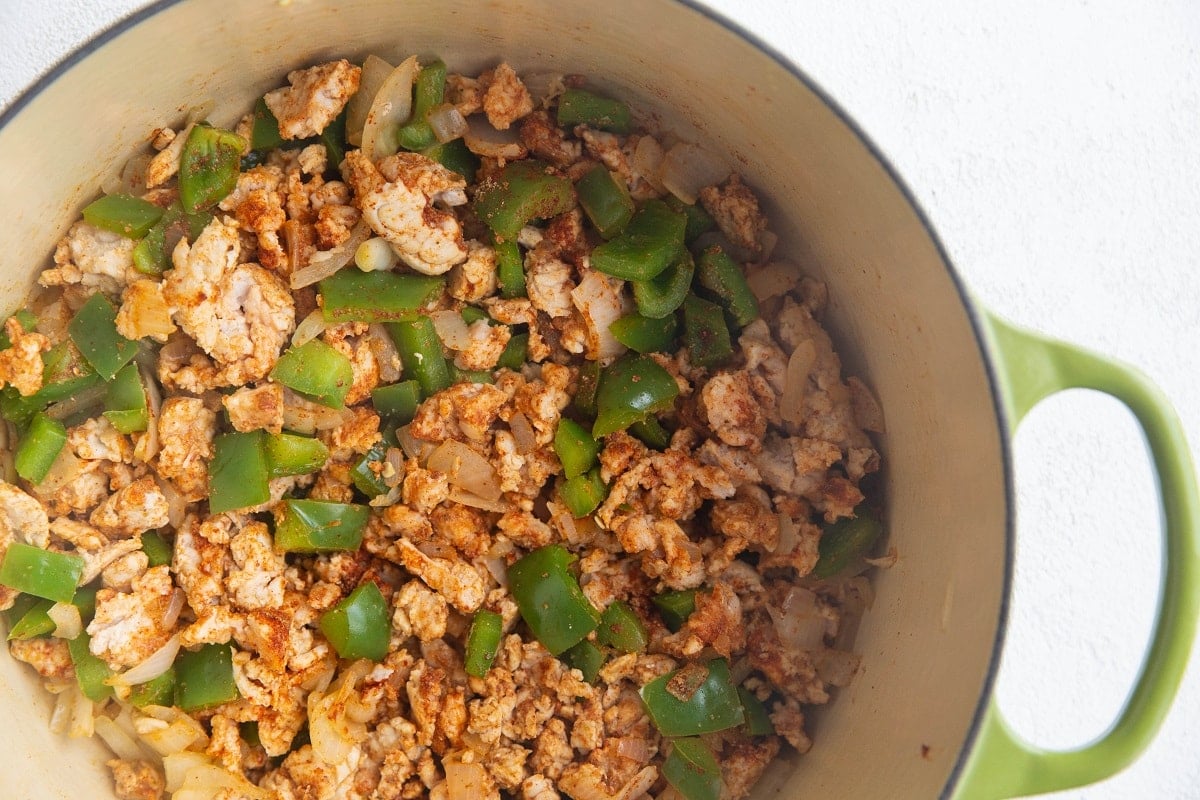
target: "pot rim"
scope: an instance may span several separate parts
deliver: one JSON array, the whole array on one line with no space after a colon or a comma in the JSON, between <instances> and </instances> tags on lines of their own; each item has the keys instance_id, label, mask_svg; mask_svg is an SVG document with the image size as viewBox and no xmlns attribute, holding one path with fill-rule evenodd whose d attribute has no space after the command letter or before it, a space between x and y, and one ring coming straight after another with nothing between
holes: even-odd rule
<instances>
[{"instance_id":1,"label":"pot rim","mask_svg":"<svg viewBox=\"0 0 1200 800\"><path fill-rule=\"evenodd\" d=\"M1003 400L1002 379L988 342L983 312L971 297L925 210L905 181L881 149L842 106L815 80L783 53L744 26L696 0L663 0L691 10L731 32L774 61L820 99L863 145L908 203L935 248L964 307L984 366L995 414L1000 426L1000 455L1003 468L1006 515L1004 581L995 634L981 693L953 767L939 796L944 800L953 794L980 734L984 718L993 694L1009 618L1015 546L1015 488L1013 483L1011 434L1013 426ZM63 75L100 47L153 16L186 0L155 0L98 32L61 58L17 95L0 113L0 129L4 128L34 99Z\"/></svg>"}]
</instances>

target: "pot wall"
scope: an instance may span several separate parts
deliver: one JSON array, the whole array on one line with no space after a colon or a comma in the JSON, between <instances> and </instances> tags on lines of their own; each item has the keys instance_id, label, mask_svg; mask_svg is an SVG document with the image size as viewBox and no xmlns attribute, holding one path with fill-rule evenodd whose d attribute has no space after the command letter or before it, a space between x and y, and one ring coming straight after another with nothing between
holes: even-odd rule
<instances>
[{"instance_id":1,"label":"pot wall","mask_svg":"<svg viewBox=\"0 0 1200 800\"><path fill-rule=\"evenodd\" d=\"M901 560L878 576L876 605L861 626L856 648L863 656L863 672L811 724L813 752L772 772L758 794L763 798L778 788L795 797L822 791L845 797L937 795L949 779L987 682L1005 591L1008 525L1001 429L983 361L960 290L917 214L880 164L836 114L790 72L698 11L675 3L616 2L565 7L556 3L313 2L222 4L219 18L211 2L180 3L146 17L87 55L17 113L0 133L0 164L16 192L5 197L0 300L15 308L71 219L153 128L180 122L187 108L213 100L212 121L229 125L289 69L336 56L440 54L453 69L469 71L506 59L522 70L552 69L583 73L639 108L653 108L661 126L724 151L765 199L781 243L776 252L830 285L830 326L850 372L865 376L883 404L889 431L881 442L886 463L888 528ZM10 721L0 732L5 796L56 798L108 796L107 755L97 742L65 742L47 731L50 703L25 666L0 657L0 701Z\"/></svg>"}]
</instances>

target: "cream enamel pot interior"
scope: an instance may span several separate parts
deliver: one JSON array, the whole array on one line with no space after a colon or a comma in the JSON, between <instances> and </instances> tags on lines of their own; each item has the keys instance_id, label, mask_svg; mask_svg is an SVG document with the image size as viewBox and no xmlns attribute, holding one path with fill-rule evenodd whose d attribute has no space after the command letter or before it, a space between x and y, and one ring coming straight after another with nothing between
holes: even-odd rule
<instances>
[{"instance_id":1,"label":"cream enamel pot interior","mask_svg":"<svg viewBox=\"0 0 1200 800\"><path fill-rule=\"evenodd\" d=\"M1099 779L1131 761L1154 733L1180 678L1195 627L1197 493L1180 427L1153 390L1125 368L1012 329L974 307L912 199L874 150L835 107L787 64L707 12L679 2L558 3L538 0L500 2L195 0L159 3L106 33L39 82L0 118L0 162L9 187L0 244L6 262L0 287L4 308L17 308L55 243L82 207L156 126L178 124L188 108L212 101L211 121L229 126L290 69L336 56L438 54L459 71L478 70L504 57L520 69L587 73L601 87L654 114L655 124L726 152L767 203L784 255L829 284L829 325L852 374L865 375L883 403L889 431L880 441L885 458L888 537L901 559L876 577L877 599L857 634L864 667L852 685L812 717L813 752L775 765L755 797L1000 797L1055 789ZM1074 384L1098 387L1129 403L1147 430L1163 489L1168 558L1156 637L1132 700L1109 737L1078 754L1045 754L1013 740L988 704L1006 617L1012 554L1012 517L1008 443L1017 419L1042 396ZM109 797L111 786L100 741L63 740L47 729L51 700L28 668L1 656L0 797L50 800Z\"/></svg>"}]
</instances>

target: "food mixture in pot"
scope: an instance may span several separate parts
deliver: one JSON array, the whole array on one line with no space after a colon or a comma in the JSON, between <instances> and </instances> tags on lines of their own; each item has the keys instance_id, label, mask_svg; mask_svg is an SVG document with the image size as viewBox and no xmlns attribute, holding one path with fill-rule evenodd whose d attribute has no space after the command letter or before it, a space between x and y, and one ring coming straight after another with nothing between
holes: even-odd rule
<instances>
[{"instance_id":1,"label":"food mixture in pot","mask_svg":"<svg viewBox=\"0 0 1200 800\"><path fill-rule=\"evenodd\" d=\"M115 794L124 800L483 798L741 800L776 756L810 749L804 713L854 676L849 624L871 601L864 573L881 526L868 492L881 460L866 432L883 430L879 407L861 380L846 377L820 321L826 290L786 261L754 192L713 153L647 125L581 75L519 74L505 62L476 76L451 74L440 60L339 60L293 71L230 131L209 124L199 109L178 129L162 128L62 238L30 304L4 322L0 366L6 448L0 492L0 607L7 610L10 655L30 665L56 697L49 725L69 736L100 736L111 749Z\"/></svg>"}]
</instances>

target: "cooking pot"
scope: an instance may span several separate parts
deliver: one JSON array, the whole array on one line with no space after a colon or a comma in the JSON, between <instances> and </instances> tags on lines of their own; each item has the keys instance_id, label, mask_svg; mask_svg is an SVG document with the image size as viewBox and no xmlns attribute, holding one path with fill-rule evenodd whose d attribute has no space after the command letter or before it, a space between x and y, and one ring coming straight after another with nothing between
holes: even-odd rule
<instances>
[{"instance_id":1,"label":"cooking pot","mask_svg":"<svg viewBox=\"0 0 1200 800\"><path fill-rule=\"evenodd\" d=\"M212 101L211 120L229 126L290 69L337 56L439 54L457 71L479 70L504 57L523 70L578 71L639 109L649 109L660 127L732 155L740 172L765 200L783 254L830 287L827 323L852 374L866 375L881 401L889 429L880 442L885 459L888 538L901 558L874 578L878 598L857 632L863 670L812 722L815 747L804 757L782 759L767 773L755 796L1000 798L1056 790L1099 780L1129 764L1154 735L1182 676L1196 626L1199 500L1182 428L1158 391L1131 368L1008 325L973 302L904 185L852 122L790 64L725 21L685 2L616 0L601 4L519 0L485 2L334 0L213 2L160 2L106 32L43 78L0 117L0 163L8 183L0 242L6 265L0 278L0 308L17 307L57 241L85 204L156 126L179 124L188 108ZM1152 643L1126 706L1109 732L1081 750L1063 753L1040 751L1013 735L992 704L992 685L1004 635L1013 559L1013 495L1009 445L1018 422L1040 399L1068 387L1096 388L1123 401L1140 421L1153 455L1164 512L1164 578ZM108 755L99 740L64 740L48 731L51 701L30 669L1 656L0 794L8 798L109 797Z\"/></svg>"}]
</instances>

